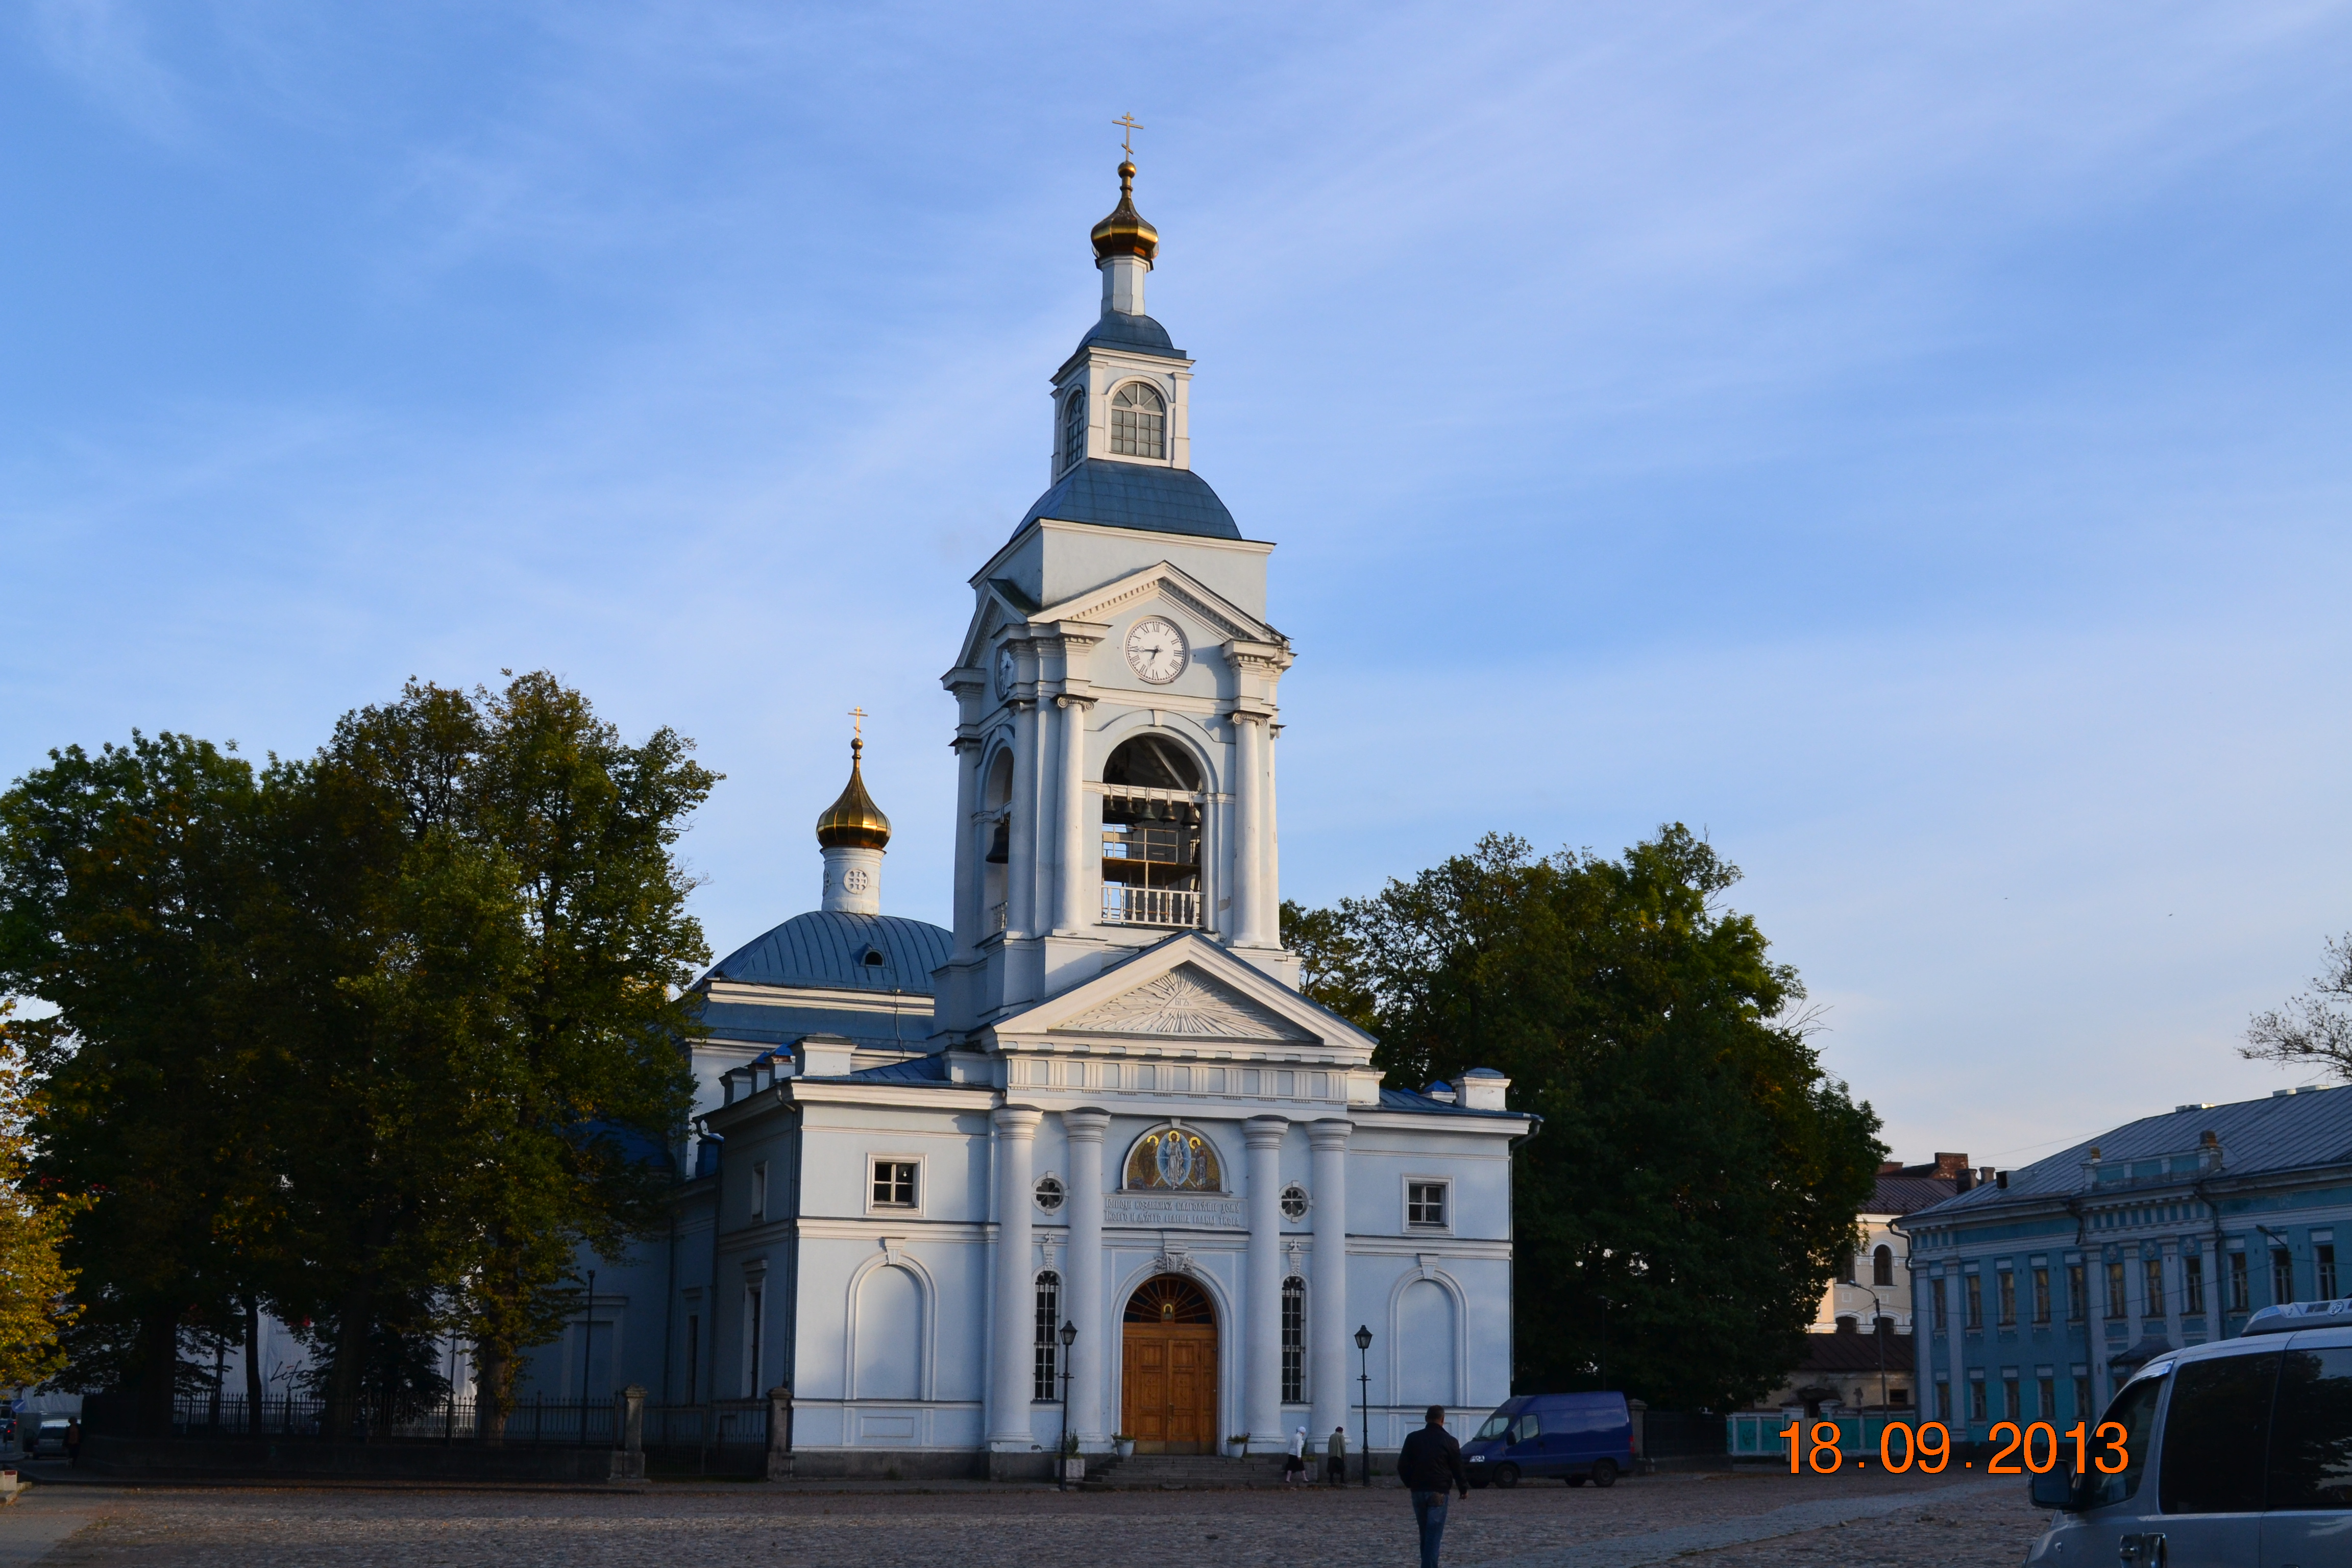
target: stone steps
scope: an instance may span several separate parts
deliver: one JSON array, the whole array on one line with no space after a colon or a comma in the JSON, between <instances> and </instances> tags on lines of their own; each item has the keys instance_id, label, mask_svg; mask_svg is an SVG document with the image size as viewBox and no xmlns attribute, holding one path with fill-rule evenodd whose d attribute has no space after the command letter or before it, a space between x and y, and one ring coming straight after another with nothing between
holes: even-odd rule
<instances>
[{"instance_id":1,"label":"stone steps","mask_svg":"<svg viewBox=\"0 0 2352 1568\"><path fill-rule=\"evenodd\" d=\"M1284 1457L1261 1455L1237 1459L1214 1456L1138 1455L1123 1460L1113 1455L1090 1458L1084 1486L1089 1489L1221 1489L1278 1487L1282 1482Z\"/></svg>"}]
</instances>

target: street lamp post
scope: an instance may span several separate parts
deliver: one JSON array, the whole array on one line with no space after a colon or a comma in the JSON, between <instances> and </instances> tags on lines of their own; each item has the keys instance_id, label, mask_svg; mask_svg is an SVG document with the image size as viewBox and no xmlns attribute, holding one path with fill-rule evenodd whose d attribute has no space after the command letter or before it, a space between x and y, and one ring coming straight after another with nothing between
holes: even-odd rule
<instances>
[{"instance_id":1,"label":"street lamp post","mask_svg":"<svg viewBox=\"0 0 2352 1568\"><path fill-rule=\"evenodd\" d=\"M1067 1490L1066 1453L1069 1444L1067 1405L1069 1384L1072 1374L1070 1352L1078 1332L1072 1321L1066 1320L1057 1335L1062 1349L1061 1366L1061 1439L1057 1446L1055 1459L1058 1489Z\"/></svg>"},{"instance_id":2,"label":"street lamp post","mask_svg":"<svg viewBox=\"0 0 2352 1568\"><path fill-rule=\"evenodd\" d=\"M595 1277L595 1269L587 1270L587 1290L583 1304L583 1369L581 1426L581 1443L584 1447L588 1439L589 1402L588 1383L591 1369L590 1344L593 1338L593 1308Z\"/></svg>"},{"instance_id":3,"label":"street lamp post","mask_svg":"<svg viewBox=\"0 0 2352 1568\"><path fill-rule=\"evenodd\" d=\"M1882 1414L1888 1409L1885 1356L1886 1342L1892 1321L1887 1315L1882 1300L1874 1285L1869 1289L1874 1300L1874 1316L1873 1333L1877 1344Z\"/></svg>"},{"instance_id":4,"label":"street lamp post","mask_svg":"<svg viewBox=\"0 0 2352 1568\"><path fill-rule=\"evenodd\" d=\"M1360 1411L1361 1420L1360 1434L1363 1451L1362 1484L1369 1489L1370 1482L1370 1470L1369 1432L1369 1351L1373 1336L1368 1326L1360 1326L1353 1337L1359 1348L1361 1369L1360 1376Z\"/></svg>"}]
</instances>

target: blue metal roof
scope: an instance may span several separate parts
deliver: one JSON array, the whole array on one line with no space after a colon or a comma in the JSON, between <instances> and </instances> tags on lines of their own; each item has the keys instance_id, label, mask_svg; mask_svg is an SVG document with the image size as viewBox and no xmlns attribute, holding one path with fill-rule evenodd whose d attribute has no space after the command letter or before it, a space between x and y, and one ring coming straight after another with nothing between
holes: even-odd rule
<instances>
[{"instance_id":1,"label":"blue metal roof","mask_svg":"<svg viewBox=\"0 0 2352 1568\"><path fill-rule=\"evenodd\" d=\"M1022 529L1041 517L1118 527L1231 540L1243 538L1228 510L1207 483L1191 469L1088 458L1068 471L1036 500L1022 521Z\"/></svg>"},{"instance_id":2,"label":"blue metal roof","mask_svg":"<svg viewBox=\"0 0 2352 1568\"><path fill-rule=\"evenodd\" d=\"M1532 1113L1524 1111L1477 1110L1437 1100L1417 1091L1383 1088L1379 1090L1381 1110L1487 1118L1532 1119Z\"/></svg>"},{"instance_id":3,"label":"blue metal roof","mask_svg":"<svg viewBox=\"0 0 2352 1568\"><path fill-rule=\"evenodd\" d=\"M944 1083L951 1081L945 1056L931 1055L860 1070L847 1075L848 1079L866 1082L909 1083Z\"/></svg>"},{"instance_id":4,"label":"blue metal roof","mask_svg":"<svg viewBox=\"0 0 2352 1568\"><path fill-rule=\"evenodd\" d=\"M1146 315L1126 313L1107 310L1080 342L1076 353L1097 345L1130 352L1181 359L1188 357L1173 347L1169 332L1155 320Z\"/></svg>"},{"instance_id":5,"label":"blue metal roof","mask_svg":"<svg viewBox=\"0 0 2352 1568\"><path fill-rule=\"evenodd\" d=\"M948 960L953 946L952 933L942 928L905 918L812 910L789 920L721 960L705 977L761 984L932 994L931 972ZM866 963L868 952L879 953L880 963Z\"/></svg>"},{"instance_id":6,"label":"blue metal roof","mask_svg":"<svg viewBox=\"0 0 2352 1568\"><path fill-rule=\"evenodd\" d=\"M2209 1176L2216 1181L2352 1163L2352 1093L2342 1087L2165 1113L2126 1123L2010 1173L2007 1188L1988 1183L1907 1216L1910 1227L1932 1220L1962 1221L2010 1205L2076 1195L2120 1195L2144 1185L2184 1184L2196 1176L2167 1170L2133 1171L2135 1163L2162 1164L2197 1151L2203 1132L2214 1131L2221 1149L2221 1165ZM2124 1173L2116 1185L2085 1186L2083 1168L2094 1145L2101 1151L2101 1169Z\"/></svg>"}]
</instances>

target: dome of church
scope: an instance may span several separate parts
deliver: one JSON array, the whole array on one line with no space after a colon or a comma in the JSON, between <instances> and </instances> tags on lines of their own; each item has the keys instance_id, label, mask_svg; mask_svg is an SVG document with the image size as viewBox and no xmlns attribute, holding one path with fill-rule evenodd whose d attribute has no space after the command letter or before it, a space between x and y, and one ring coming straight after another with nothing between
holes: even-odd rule
<instances>
[{"instance_id":1,"label":"dome of church","mask_svg":"<svg viewBox=\"0 0 2352 1568\"><path fill-rule=\"evenodd\" d=\"M885 849L891 835L889 820L875 803L863 784L860 769L861 740L853 740L853 763L850 777L842 794L816 820L816 837L822 847L849 847Z\"/></svg>"},{"instance_id":2,"label":"dome of church","mask_svg":"<svg viewBox=\"0 0 2352 1568\"><path fill-rule=\"evenodd\" d=\"M1117 207L1091 229L1091 240L1098 262L1118 255L1135 255L1149 263L1155 259L1160 239L1156 228L1139 215L1132 202L1132 182L1137 170L1131 161L1122 161L1118 167L1122 193Z\"/></svg>"},{"instance_id":3,"label":"dome of church","mask_svg":"<svg viewBox=\"0 0 2352 1568\"><path fill-rule=\"evenodd\" d=\"M953 934L942 928L906 918L838 911L813 911L793 917L722 959L704 978L757 984L932 994L932 971L946 963L953 949Z\"/></svg>"},{"instance_id":4,"label":"dome of church","mask_svg":"<svg viewBox=\"0 0 2352 1568\"><path fill-rule=\"evenodd\" d=\"M1026 512L1015 533L1039 518L1229 540L1243 538L1232 514L1207 482L1189 468L1088 458L1076 465L1041 496Z\"/></svg>"}]
</instances>

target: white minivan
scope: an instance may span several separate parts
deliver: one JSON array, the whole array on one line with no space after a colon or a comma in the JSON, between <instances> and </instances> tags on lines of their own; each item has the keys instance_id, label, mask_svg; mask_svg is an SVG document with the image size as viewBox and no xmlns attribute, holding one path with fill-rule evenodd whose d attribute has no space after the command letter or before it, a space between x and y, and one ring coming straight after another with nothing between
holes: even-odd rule
<instances>
[{"instance_id":1,"label":"white minivan","mask_svg":"<svg viewBox=\"0 0 2352 1568\"><path fill-rule=\"evenodd\" d=\"M2265 1309L2251 1319L2241 1337L2151 1359L2117 1394L2104 1420L2122 1427L2120 1468L2099 1474L2097 1461L2117 1462L2113 1447L2094 1435L2087 1446L2095 1468L2074 1476L2071 1441L2059 1468L2032 1479L2033 1501L2063 1511L2029 1553L2026 1563L2059 1568L2352 1568L2352 1300Z\"/></svg>"}]
</instances>

